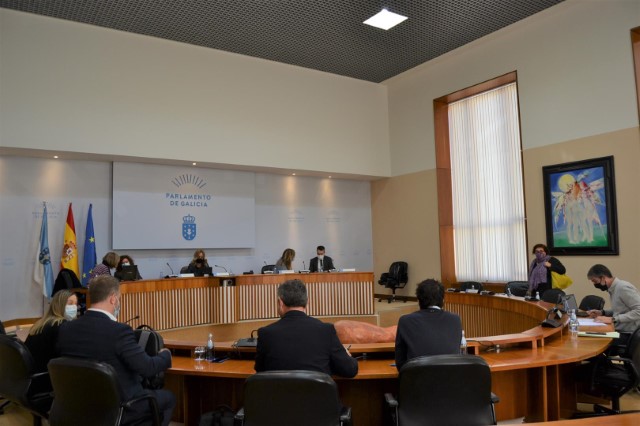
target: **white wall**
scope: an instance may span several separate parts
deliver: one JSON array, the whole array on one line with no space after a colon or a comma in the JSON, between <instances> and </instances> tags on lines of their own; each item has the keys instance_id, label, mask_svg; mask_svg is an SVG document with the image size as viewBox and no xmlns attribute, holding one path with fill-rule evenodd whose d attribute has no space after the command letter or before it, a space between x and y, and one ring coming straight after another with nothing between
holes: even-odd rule
<instances>
[{"instance_id":1,"label":"white wall","mask_svg":"<svg viewBox=\"0 0 640 426\"><path fill-rule=\"evenodd\" d=\"M185 44L9 10L0 10L0 146L127 156L316 171L372 176L388 176L390 172L388 136L386 86L278 63Z\"/></svg>"},{"instance_id":2,"label":"white wall","mask_svg":"<svg viewBox=\"0 0 640 426\"><path fill-rule=\"evenodd\" d=\"M80 260L82 260L88 205L93 202L93 217L98 259L111 249L111 187L112 173L111 162L70 161L4 156L0 156L0 279L0 320L38 316L42 314L43 300L41 287L32 279L43 201L47 201L48 209L49 242L55 276L58 272L68 203L72 201ZM326 246L328 255L333 257L338 268L354 268L372 271L371 203L369 182L289 176L256 173L256 249L226 249L206 250L210 265L222 265L238 274L252 269L258 273L264 263L273 264L288 246L298 252L293 265L295 269L303 269L303 259L308 269L310 258L315 257L315 247L321 244ZM129 250L144 278L155 279L171 273L167 261L176 272L191 259L194 250Z\"/></svg>"},{"instance_id":3,"label":"white wall","mask_svg":"<svg viewBox=\"0 0 640 426\"><path fill-rule=\"evenodd\" d=\"M527 149L638 126L638 116L630 35L630 29L640 26L640 0L568 0L563 3L419 66L385 82L388 87L392 172L394 176L435 168L433 100L445 95L513 71L517 71L523 148Z\"/></svg>"}]
</instances>

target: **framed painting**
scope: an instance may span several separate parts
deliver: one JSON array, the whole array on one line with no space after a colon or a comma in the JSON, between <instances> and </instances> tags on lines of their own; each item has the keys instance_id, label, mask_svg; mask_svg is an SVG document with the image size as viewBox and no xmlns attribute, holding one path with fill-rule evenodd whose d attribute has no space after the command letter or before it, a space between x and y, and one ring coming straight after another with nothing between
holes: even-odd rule
<instances>
[{"instance_id":1,"label":"framed painting","mask_svg":"<svg viewBox=\"0 0 640 426\"><path fill-rule=\"evenodd\" d=\"M543 167L544 192L547 245L551 255L618 255L617 215L616 206L614 164L613 156L593 159Z\"/></svg>"}]
</instances>

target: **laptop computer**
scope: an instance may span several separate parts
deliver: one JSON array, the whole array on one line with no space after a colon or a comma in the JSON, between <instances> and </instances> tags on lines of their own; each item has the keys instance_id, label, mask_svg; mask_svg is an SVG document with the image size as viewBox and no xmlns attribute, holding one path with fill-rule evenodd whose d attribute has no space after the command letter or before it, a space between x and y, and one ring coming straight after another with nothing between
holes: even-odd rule
<instances>
[{"instance_id":1,"label":"laptop computer","mask_svg":"<svg viewBox=\"0 0 640 426\"><path fill-rule=\"evenodd\" d=\"M564 297L564 308L565 312L569 313L572 309L576 311L576 316L581 317L587 317L588 315L586 311L579 310L576 299L574 294L569 294Z\"/></svg>"},{"instance_id":2,"label":"laptop computer","mask_svg":"<svg viewBox=\"0 0 640 426\"><path fill-rule=\"evenodd\" d=\"M134 281L138 279L139 274L137 265L128 265L126 266L122 266L122 268L119 274L121 281Z\"/></svg>"}]
</instances>

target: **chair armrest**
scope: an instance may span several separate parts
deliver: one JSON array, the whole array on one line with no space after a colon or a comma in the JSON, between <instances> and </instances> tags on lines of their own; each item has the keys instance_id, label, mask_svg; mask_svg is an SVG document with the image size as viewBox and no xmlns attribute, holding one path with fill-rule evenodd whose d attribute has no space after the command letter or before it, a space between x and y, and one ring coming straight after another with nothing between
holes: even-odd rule
<instances>
[{"instance_id":1,"label":"chair armrest","mask_svg":"<svg viewBox=\"0 0 640 426\"><path fill-rule=\"evenodd\" d=\"M153 418L153 425L161 425L160 414L158 408L157 401L154 395L148 394L137 397L131 399L122 403L121 406L125 408L130 408L132 405L148 399L151 410Z\"/></svg>"},{"instance_id":2,"label":"chair armrest","mask_svg":"<svg viewBox=\"0 0 640 426\"><path fill-rule=\"evenodd\" d=\"M234 426L242 426L244 422L244 418L245 416L244 411L244 407L243 407L238 410L234 417Z\"/></svg>"},{"instance_id":3,"label":"chair armrest","mask_svg":"<svg viewBox=\"0 0 640 426\"><path fill-rule=\"evenodd\" d=\"M342 407L340 415L340 425L343 426L351 426L352 424L351 408L349 407Z\"/></svg>"},{"instance_id":4,"label":"chair armrest","mask_svg":"<svg viewBox=\"0 0 640 426\"><path fill-rule=\"evenodd\" d=\"M398 402L396 398L390 393L385 393L384 395L387 405L392 408L397 408L398 406Z\"/></svg>"},{"instance_id":5,"label":"chair armrest","mask_svg":"<svg viewBox=\"0 0 640 426\"><path fill-rule=\"evenodd\" d=\"M491 394L491 400L493 404L500 402L500 398L495 394L492 391Z\"/></svg>"}]
</instances>

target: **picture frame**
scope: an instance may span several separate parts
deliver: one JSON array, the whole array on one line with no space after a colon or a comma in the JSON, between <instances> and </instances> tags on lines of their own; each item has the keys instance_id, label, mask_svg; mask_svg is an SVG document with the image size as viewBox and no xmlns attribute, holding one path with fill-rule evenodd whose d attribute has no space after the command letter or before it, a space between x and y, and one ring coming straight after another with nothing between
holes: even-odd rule
<instances>
[{"instance_id":1,"label":"picture frame","mask_svg":"<svg viewBox=\"0 0 640 426\"><path fill-rule=\"evenodd\" d=\"M614 162L613 156L598 158L542 167L547 243L551 255L619 255L618 241Z\"/></svg>"}]
</instances>

